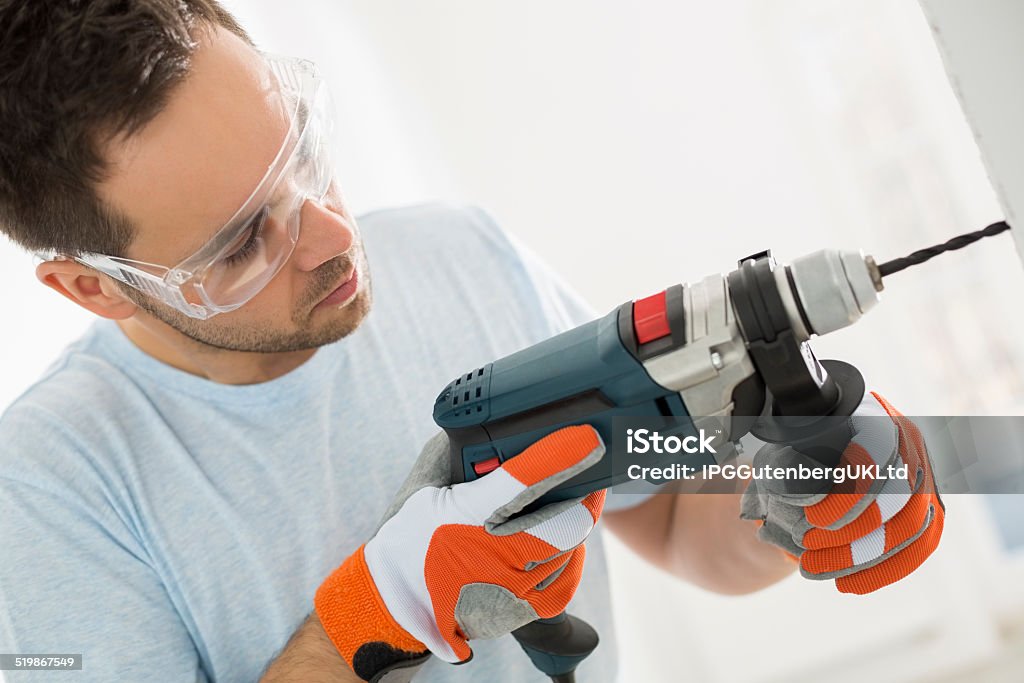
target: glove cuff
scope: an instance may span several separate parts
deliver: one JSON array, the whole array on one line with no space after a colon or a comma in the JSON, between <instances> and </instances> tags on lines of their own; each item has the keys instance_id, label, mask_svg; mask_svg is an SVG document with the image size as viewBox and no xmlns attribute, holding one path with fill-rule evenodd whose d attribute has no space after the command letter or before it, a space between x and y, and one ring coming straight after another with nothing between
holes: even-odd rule
<instances>
[{"instance_id":1,"label":"glove cuff","mask_svg":"<svg viewBox=\"0 0 1024 683\"><path fill-rule=\"evenodd\" d=\"M326 634L355 673L365 681L380 681L388 671L419 666L431 655L425 645L411 635L396 622L387 609L376 587L365 560L364 545L343 562L318 588L314 601L315 609Z\"/></svg>"}]
</instances>

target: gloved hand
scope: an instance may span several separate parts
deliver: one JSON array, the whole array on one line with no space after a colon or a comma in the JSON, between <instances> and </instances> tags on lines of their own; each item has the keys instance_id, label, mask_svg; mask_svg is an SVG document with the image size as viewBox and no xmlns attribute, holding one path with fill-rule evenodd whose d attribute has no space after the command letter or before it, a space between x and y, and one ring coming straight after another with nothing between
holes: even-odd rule
<instances>
[{"instance_id":1,"label":"gloved hand","mask_svg":"<svg viewBox=\"0 0 1024 683\"><path fill-rule=\"evenodd\" d=\"M470 639L499 637L536 619L553 617L565 609L580 581L585 554L583 543L599 518L604 502L605 491L594 492L581 500L562 501L510 520L535 499L603 457L604 446L598 433L590 426L572 426L549 435L480 479L449 486L448 440L443 431L428 442L373 537L336 569L317 590L314 607L326 632L355 673L367 681L391 680L426 661L431 652L449 663L465 662L471 658Z\"/></svg>"},{"instance_id":2,"label":"gloved hand","mask_svg":"<svg viewBox=\"0 0 1024 683\"><path fill-rule=\"evenodd\" d=\"M936 548L943 530L944 508L932 476L932 465L919 428L874 392L866 395L850 419L852 441L843 452L840 465L881 465L884 478L887 465L908 464L908 479L854 478L837 485L828 480L810 491L805 480L796 486L784 480L752 480L742 498L742 518L764 521L758 533L761 539L776 545L798 560L803 577L819 580L835 579L840 592L865 594L899 580L918 568ZM812 459L788 446L766 445L756 453L753 467L818 466Z\"/></svg>"}]
</instances>

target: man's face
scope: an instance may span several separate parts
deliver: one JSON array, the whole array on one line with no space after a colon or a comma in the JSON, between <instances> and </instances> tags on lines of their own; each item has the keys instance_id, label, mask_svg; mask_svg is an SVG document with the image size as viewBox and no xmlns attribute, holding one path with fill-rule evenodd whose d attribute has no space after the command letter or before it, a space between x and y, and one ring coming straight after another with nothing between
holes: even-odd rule
<instances>
[{"instance_id":1,"label":"man's face","mask_svg":"<svg viewBox=\"0 0 1024 683\"><path fill-rule=\"evenodd\" d=\"M173 90L165 107L146 127L128 140L112 143L106 153L112 172L98 189L103 199L130 219L137 232L126 256L135 260L172 267L200 249L246 200L266 172L285 139L289 127L288 107L278 92L270 69L253 49L229 31L212 29L201 32L188 77ZM273 353L315 348L351 333L367 314L371 302L369 274L358 228L334 185L322 202L306 201L302 208L300 234L293 253L266 287L241 308L203 320L193 319L132 289L125 292L148 314L197 342L220 349ZM355 272L358 288L340 301L323 301Z\"/></svg>"}]
</instances>

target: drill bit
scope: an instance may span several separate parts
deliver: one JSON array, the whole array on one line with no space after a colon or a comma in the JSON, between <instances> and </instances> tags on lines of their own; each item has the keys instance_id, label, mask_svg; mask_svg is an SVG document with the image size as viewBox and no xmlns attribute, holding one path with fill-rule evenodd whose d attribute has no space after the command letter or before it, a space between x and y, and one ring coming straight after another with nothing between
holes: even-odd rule
<instances>
[{"instance_id":1,"label":"drill bit","mask_svg":"<svg viewBox=\"0 0 1024 683\"><path fill-rule=\"evenodd\" d=\"M941 244L915 251L907 256L890 260L877 266L880 277L884 277L929 260L942 253L963 248L985 237L999 234L1011 228L1005 221L998 221L981 230L957 236Z\"/></svg>"}]
</instances>

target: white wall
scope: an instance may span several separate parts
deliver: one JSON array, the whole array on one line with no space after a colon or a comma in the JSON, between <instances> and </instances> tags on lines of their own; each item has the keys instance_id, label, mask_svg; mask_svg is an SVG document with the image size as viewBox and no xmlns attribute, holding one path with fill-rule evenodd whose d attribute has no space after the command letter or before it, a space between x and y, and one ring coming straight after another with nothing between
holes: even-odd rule
<instances>
[{"instance_id":1,"label":"white wall","mask_svg":"<svg viewBox=\"0 0 1024 683\"><path fill-rule=\"evenodd\" d=\"M945 65L949 79L969 122L1008 221L1014 226L1018 252L1024 256L1024 226L1016 225L1024 214L1024 137L1020 133L1020 122L1024 116L1024 91L1019 87L1024 61L1024 43L1019 38L1024 23L1024 4L1014 0L977 0L967 3L950 0L921 0L921 5L928 19Z\"/></svg>"},{"instance_id":2,"label":"white wall","mask_svg":"<svg viewBox=\"0 0 1024 683\"><path fill-rule=\"evenodd\" d=\"M341 175L348 198L359 209L438 198L481 203L557 268L599 309L734 265L735 259L770 246L782 260L824 247L861 247L884 261L1003 217L919 9L913 0L815 0L700 2L573 0L520 2L357 0L289 3L235 0L229 3L266 49L317 59L331 82L340 111ZM815 680L827 669L833 678L887 680L935 677L988 657L1001 647L999 625L1020 616L1017 606L994 614L996 585L1020 584L1021 568L999 551L978 501L961 496L952 502L943 548L914 579L859 601L797 579L750 598L714 597L662 577L620 549L612 559L628 680ZM1024 325L1014 309L1024 278L1007 236L892 277L881 306L857 326L817 342L819 356L850 359L907 414L1020 413L1024 405ZM88 320L31 279L29 262L0 246L0 285L16 321L0 337L0 405L7 403ZM984 567L967 558L987 556Z\"/></svg>"}]
</instances>

